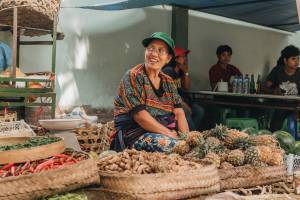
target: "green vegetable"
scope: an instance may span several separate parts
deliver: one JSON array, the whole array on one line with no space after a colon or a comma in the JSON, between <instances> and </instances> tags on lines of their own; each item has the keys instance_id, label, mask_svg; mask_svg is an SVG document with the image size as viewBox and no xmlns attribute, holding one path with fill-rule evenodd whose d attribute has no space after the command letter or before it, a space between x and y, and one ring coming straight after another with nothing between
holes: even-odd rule
<instances>
[{"instance_id":1,"label":"green vegetable","mask_svg":"<svg viewBox=\"0 0 300 200\"><path fill-rule=\"evenodd\" d=\"M87 196L84 194L66 193L68 194L62 195L55 195L55 196L44 199L42 200L88 200Z\"/></svg>"},{"instance_id":2,"label":"green vegetable","mask_svg":"<svg viewBox=\"0 0 300 200\"><path fill-rule=\"evenodd\" d=\"M248 127L250 128L246 128L241 131L244 132L248 134L254 136L252 135L257 135L258 131L258 130L252 127Z\"/></svg>"},{"instance_id":3,"label":"green vegetable","mask_svg":"<svg viewBox=\"0 0 300 200\"><path fill-rule=\"evenodd\" d=\"M294 154L299 155L300 155L300 141L296 141L296 142L294 146Z\"/></svg>"},{"instance_id":4,"label":"green vegetable","mask_svg":"<svg viewBox=\"0 0 300 200\"><path fill-rule=\"evenodd\" d=\"M262 129L258 131L257 135L272 135L272 132L268 130L264 129Z\"/></svg>"},{"instance_id":5,"label":"green vegetable","mask_svg":"<svg viewBox=\"0 0 300 200\"><path fill-rule=\"evenodd\" d=\"M283 131L277 131L272 134L275 136L279 143L282 149L284 149L286 153L294 153L294 150L295 140L292 135L287 132Z\"/></svg>"},{"instance_id":6,"label":"green vegetable","mask_svg":"<svg viewBox=\"0 0 300 200\"><path fill-rule=\"evenodd\" d=\"M8 145L4 146L0 146L0 151L17 150L15 149L29 148L44 145L56 142L60 140L60 138L56 137L32 137L24 143L22 144Z\"/></svg>"}]
</instances>

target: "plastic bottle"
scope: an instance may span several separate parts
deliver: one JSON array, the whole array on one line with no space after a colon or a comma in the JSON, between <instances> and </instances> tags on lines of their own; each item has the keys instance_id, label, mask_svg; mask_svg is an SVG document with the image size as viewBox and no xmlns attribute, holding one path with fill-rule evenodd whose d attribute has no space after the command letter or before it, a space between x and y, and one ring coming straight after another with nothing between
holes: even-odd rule
<instances>
[{"instance_id":1,"label":"plastic bottle","mask_svg":"<svg viewBox=\"0 0 300 200\"><path fill-rule=\"evenodd\" d=\"M242 93L243 89L243 76L242 75L238 77L237 89L237 93Z\"/></svg>"},{"instance_id":2,"label":"plastic bottle","mask_svg":"<svg viewBox=\"0 0 300 200\"><path fill-rule=\"evenodd\" d=\"M237 93L238 80L238 76L236 75L235 74L232 84L232 91L233 93Z\"/></svg>"},{"instance_id":3,"label":"plastic bottle","mask_svg":"<svg viewBox=\"0 0 300 200\"><path fill-rule=\"evenodd\" d=\"M249 81L250 83L248 74L246 74L243 80L243 92L244 94L248 94L250 89L249 86Z\"/></svg>"},{"instance_id":4,"label":"plastic bottle","mask_svg":"<svg viewBox=\"0 0 300 200\"><path fill-rule=\"evenodd\" d=\"M251 94L255 94L256 93L256 89L255 85L254 76L255 75L251 74L250 87L250 92Z\"/></svg>"}]
</instances>

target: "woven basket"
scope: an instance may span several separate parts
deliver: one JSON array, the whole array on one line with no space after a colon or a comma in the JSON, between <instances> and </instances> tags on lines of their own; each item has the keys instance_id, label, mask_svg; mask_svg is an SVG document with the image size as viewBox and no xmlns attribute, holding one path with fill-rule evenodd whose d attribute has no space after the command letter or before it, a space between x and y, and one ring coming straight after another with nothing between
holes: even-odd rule
<instances>
[{"instance_id":1,"label":"woven basket","mask_svg":"<svg viewBox=\"0 0 300 200\"><path fill-rule=\"evenodd\" d=\"M113 193L114 195L121 194L127 195L130 194L136 198L149 199L162 199L166 200L171 199L178 199L189 198L205 194L217 192L220 190L219 181L219 177L217 169L212 165L211 166L207 166L200 169L175 173L144 174L141 175L135 174L130 175L121 173L111 174L100 172L101 187L104 191Z\"/></svg>"},{"instance_id":2,"label":"woven basket","mask_svg":"<svg viewBox=\"0 0 300 200\"><path fill-rule=\"evenodd\" d=\"M25 200L41 198L59 193L66 192L83 187L100 183L99 175L97 166L95 161L91 159L88 159L75 164L63 167L56 169L34 174L11 177L0 179L0 200Z\"/></svg>"},{"instance_id":3,"label":"woven basket","mask_svg":"<svg viewBox=\"0 0 300 200\"><path fill-rule=\"evenodd\" d=\"M58 12L60 4L60 0L0 0L0 24L5 25L12 26L13 22L13 8L14 6L18 7L18 26L26 27L35 28L39 29L52 30L53 26L53 21ZM26 29L23 35L30 36L37 36L46 34L50 34L48 32L36 30L32 30Z\"/></svg>"},{"instance_id":4,"label":"woven basket","mask_svg":"<svg viewBox=\"0 0 300 200\"><path fill-rule=\"evenodd\" d=\"M259 167L247 166L237 167L230 169L225 169L219 170L220 179L221 191L224 191L229 189L244 188L248 188L261 185L270 184L282 181L285 181L287 177L286 166L282 165L282 166Z\"/></svg>"},{"instance_id":5,"label":"woven basket","mask_svg":"<svg viewBox=\"0 0 300 200\"><path fill-rule=\"evenodd\" d=\"M89 128L83 127L79 128L75 130L75 132L78 141L82 150L86 152L88 152L92 151L97 153L98 154L102 153L104 151L108 150L110 145L109 144L109 140L112 130L113 132L114 126L112 122L107 122L109 123L103 124L105 125L99 124L95 127L87 127Z\"/></svg>"}]
</instances>

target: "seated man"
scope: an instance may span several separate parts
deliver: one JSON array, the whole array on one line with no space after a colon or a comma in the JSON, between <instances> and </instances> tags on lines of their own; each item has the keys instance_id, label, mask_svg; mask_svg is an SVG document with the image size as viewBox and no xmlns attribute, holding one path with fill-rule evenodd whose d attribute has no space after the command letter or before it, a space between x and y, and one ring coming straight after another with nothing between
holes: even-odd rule
<instances>
[{"instance_id":1,"label":"seated man","mask_svg":"<svg viewBox=\"0 0 300 200\"><path fill-rule=\"evenodd\" d=\"M172 59L170 63L166 66L163 68L163 72L171 77L172 77L176 84L177 85L178 93L181 97L183 101L182 106L185 112L186 118L187 119L190 130L198 130L202 119L204 115L204 109L199 105L192 102L190 96L186 93L190 88L191 82L190 77L188 72L189 68L187 64L187 54L191 53L190 52L190 51L179 47L175 47L174 49L175 53L175 59Z\"/></svg>"},{"instance_id":2,"label":"seated man","mask_svg":"<svg viewBox=\"0 0 300 200\"><path fill-rule=\"evenodd\" d=\"M299 58L300 52L298 48L290 44L281 51L281 55L276 67L273 68L271 72L267 77L265 82L264 89L265 93L270 94L282 95L285 91L280 88L284 88L283 83L286 87L288 83L292 88L293 86L289 84L294 84L295 90L294 88L295 93L294 95L300 94L300 77L299 62ZM276 110L271 121L270 127L271 131L275 131L281 129L283 122L286 117L292 113L291 111L281 110Z\"/></svg>"},{"instance_id":3,"label":"seated man","mask_svg":"<svg viewBox=\"0 0 300 200\"><path fill-rule=\"evenodd\" d=\"M221 81L227 82L229 83L231 77L236 75L240 76L242 75L239 69L233 65L229 64L231 59L232 53L232 48L227 45L222 45L217 48L216 54L218 58L218 62L210 68L209 73L209 77L212 90L216 87L217 82Z\"/></svg>"}]
</instances>

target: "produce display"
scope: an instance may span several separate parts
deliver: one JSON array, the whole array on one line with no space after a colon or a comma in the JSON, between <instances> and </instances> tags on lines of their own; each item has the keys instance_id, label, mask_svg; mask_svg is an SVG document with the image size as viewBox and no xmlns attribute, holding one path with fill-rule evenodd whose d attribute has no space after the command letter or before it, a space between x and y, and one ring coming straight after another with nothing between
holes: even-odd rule
<instances>
[{"instance_id":1,"label":"produce display","mask_svg":"<svg viewBox=\"0 0 300 200\"><path fill-rule=\"evenodd\" d=\"M58 141L61 140L60 138L56 137L30 137L25 143L10 145L6 145L0 146L0 151L17 150L15 149L29 148L33 147L40 146L53 143Z\"/></svg>"},{"instance_id":2,"label":"produce display","mask_svg":"<svg viewBox=\"0 0 300 200\"><path fill-rule=\"evenodd\" d=\"M87 196L84 194L68 193L67 194L61 195L56 195L52 197L40 199L43 200L88 200Z\"/></svg>"},{"instance_id":3,"label":"produce display","mask_svg":"<svg viewBox=\"0 0 300 200\"><path fill-rule=\"evenodd\" d=\"M275 136L267 134L257 135L250 135L245 132L239 131L234 129L230 129L222 125L217 125L215 128L202 132L193 131L186 134L180 134L180 140L173 149L172 151L186 158L194 158L201 159L201 163L214 163L218 168L225 169L246 165L259 166L275 166L283 164L284 152L280 147L281 143L279 138L283 137L283 133L279 133ZM285 149L283 144L281 148Z\"/></svg>"},{"instance_id":4,"label":"produce display","mask_svg":"<svg viewBox=\"0 0 300 200\"><path fill-rule=\"evenodd\" d=\"M25 163L17 164L11 163L4 165L0 166L0 179L5 177L14 176L24 175L34 173L36 173L48 170L59 168L63 166L75 164L76 163L87 158L87 155L85 154L80 153L76 152L67 152L63 154L58 154L48 159L45 159L31 162L29 161Z\"/></svg>"},{"instance_id":5,"label":"produce display","mask_svg":"<svg viewBox=\"0 0 300 200\"><path fill-rule=\"evenodd\" d=\"M183 160L179 155L175 154L167 155L160 153L151 153L143 151L137 151L133 149L127 149L115 155L110 155L106 157L99 159L98 166L100 171L104 171L106 172L113 173L120 172L118 173L139 174L164 173L176 172L195 169L199 169L203 167L202 165L194 162Z\"/></svg>"}]
</instances>

